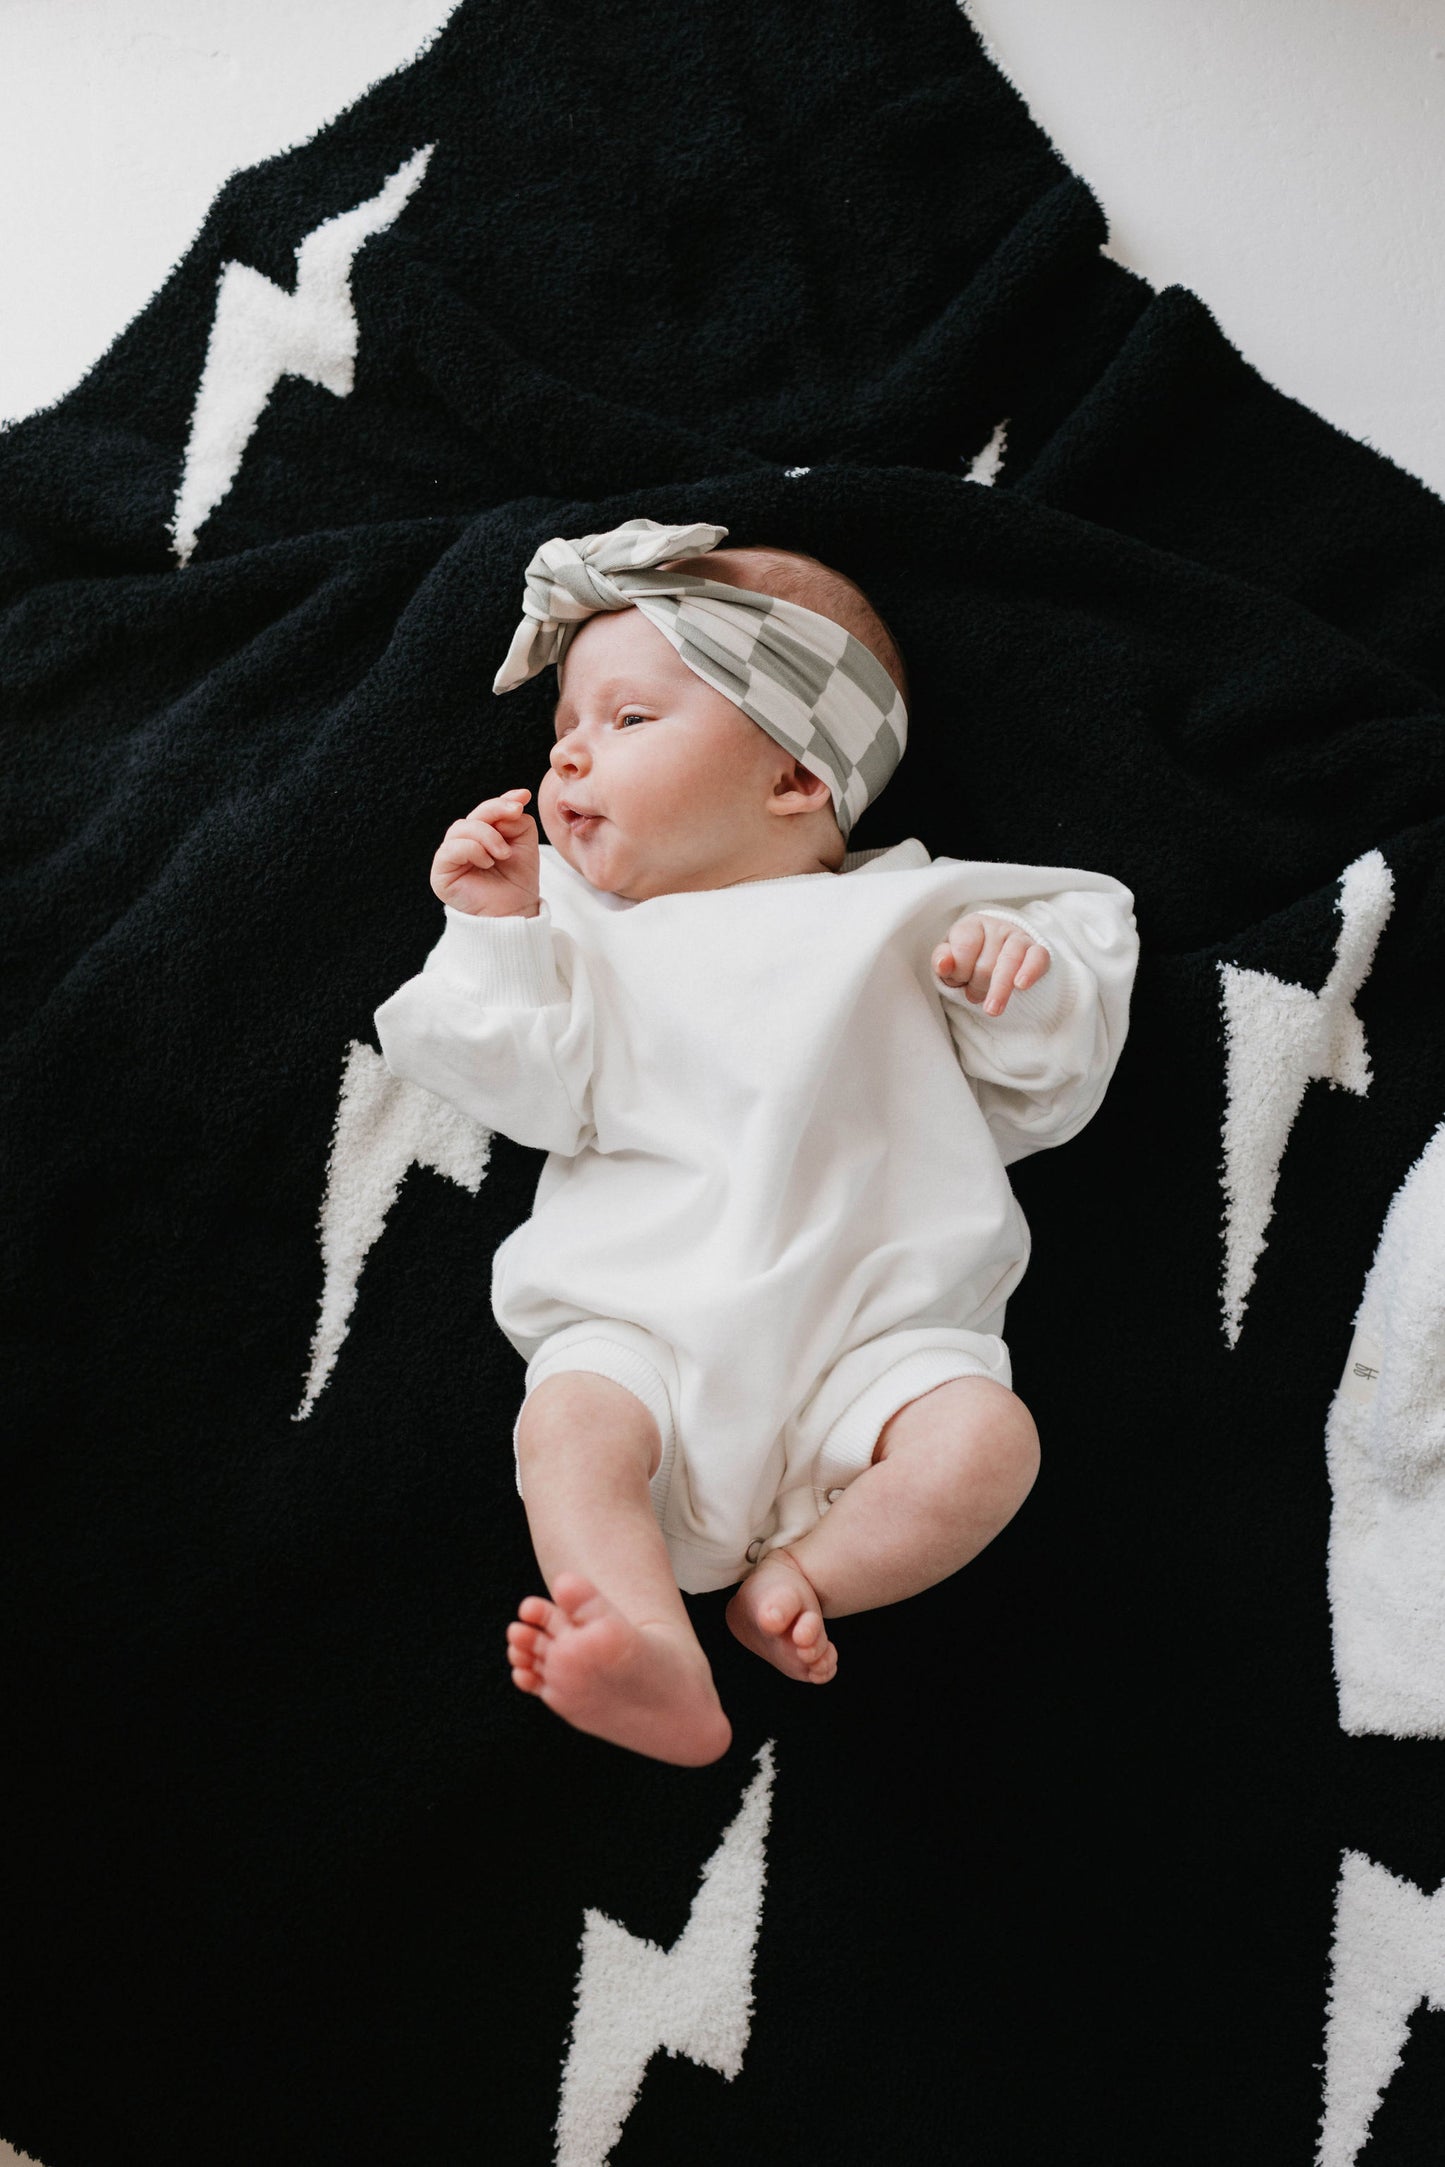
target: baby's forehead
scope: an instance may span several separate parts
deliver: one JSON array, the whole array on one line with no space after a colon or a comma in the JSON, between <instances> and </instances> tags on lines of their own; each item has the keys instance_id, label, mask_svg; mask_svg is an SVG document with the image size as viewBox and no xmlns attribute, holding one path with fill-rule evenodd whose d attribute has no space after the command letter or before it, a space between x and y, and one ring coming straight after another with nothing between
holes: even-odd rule
<instances>
[{"instance_id":1,"label":"baby's forehead","mask_svg":"<svg viewBox=\"0 0 1445 2167\"><path fill-rule=\"evenodd\" d=\"M560 671L559 704L567 700L571 687L584 682L589 690L601 690L596 681L600 674L610 680L620 675L666 683L690 674L672 642L633 605L620 611L598 612L582 622L566 647Z\"/></svg>"}]
</instances>

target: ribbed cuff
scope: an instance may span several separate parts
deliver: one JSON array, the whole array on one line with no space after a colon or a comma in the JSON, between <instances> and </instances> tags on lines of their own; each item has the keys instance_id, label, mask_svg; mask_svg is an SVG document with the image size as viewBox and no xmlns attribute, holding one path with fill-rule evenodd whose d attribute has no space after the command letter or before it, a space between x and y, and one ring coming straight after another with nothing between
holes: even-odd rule
<instances>
[{"instance_id":1,"label":"ribbed cuff","mask_svg":"<svg viewBox=\"0 0 1445 2167\"><path fill-rule=\"evenodd\" d=\"M510 1007L540 1006L567 1000L567 993L556 971L550 910L542 899L537 916L493 917L466 913L444 904L445 923L443 937L436 947L433 965L483 1005Z\"/></svg>"},{"instance_id":2,"label":"ribbed cuff","mask_svg":"<svg viewBox=\"0 0 1445 2167\"><path fill-rule=\"evenodd\" d=\"M1022 992L1014 991L1000 1016L987 1016L983 1003L968 1002L963 987L952 988L934 974L940 993L991 1028L1007 1030L1011 1022L1027 1023L1029 1027L1049 1031L1077 1006L1079 992L1077 967L1040 931L1018 912L992 906L979 906L979 915L1003 920L1015 926L1048 951L1051 965L1042 978Z\"/></svg>"}]
</instances>

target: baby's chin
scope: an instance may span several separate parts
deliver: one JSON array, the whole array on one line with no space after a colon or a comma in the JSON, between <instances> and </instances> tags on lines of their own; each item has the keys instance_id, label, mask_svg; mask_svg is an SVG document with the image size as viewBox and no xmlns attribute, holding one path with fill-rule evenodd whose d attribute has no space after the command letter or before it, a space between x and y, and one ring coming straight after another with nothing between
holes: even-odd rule
<instances>
[{"instance_id":1,"label":"baby's chin","mask_svg":"<svg viewBox=\"0 0 1445 2167\"><path fill-rule=\"evenodd\" d=\"M681 866L639 848L633 840L609 835L604 823L586 840L578 840L565 830L555 843L560 855L599 892L615 895L621 900L638 902L667 894L722 886L728 869L687 863Z\"/></svg>"},{"instance_id":2,"label":"baby's chin","mask_svg":"<svg viewBox=\"0 0 1445 2167\"><path fill-rule=\"evenodd\" d=\"M548 838L564 860L595 888L604 893L616 894L627 900L633 899L627 892L629 882L646 876L636 863L636 853L608 832L609 823L599 822L586 839L575 838L565 822L559 821Z\"/></svg>"}]
</instances>

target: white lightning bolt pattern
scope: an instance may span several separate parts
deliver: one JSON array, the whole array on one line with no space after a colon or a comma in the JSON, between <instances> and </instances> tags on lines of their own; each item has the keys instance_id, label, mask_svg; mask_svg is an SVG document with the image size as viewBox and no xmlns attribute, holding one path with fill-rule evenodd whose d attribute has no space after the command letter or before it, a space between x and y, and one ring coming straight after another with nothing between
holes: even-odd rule
<instances>
[{"instance_id":1,"label":"white lightning bolt pattern","mask_svg":"<svg viewBox=\"0 0 1445 2167\"><path fill-rule=\"evenodd\" d=\"M730 2081L739 2073L751 2025L753 1957L760 1923L775 1752L770 1739L757 1753L758 1770L714 1853L705 1864L686 1926L667 1952L592 1909L586 1912L576 1993L576 2011L561 2086L554 2167L604 2167L639 2093L647 2065L660 2048L717 2071Z\"/></svg>"},{"instance_id":2,"label":"white lightning bolt pattern","mask_svg":"<svg viewBox=\"0 0 1445 2167\"><path fill-rule=\"evenodd\" d=\"M216 306L170 529L177 562L183 567L192 555L200 527L231 488L249 440L278 381L286 374L302 377L342 398L352 393L359 333L349 285L353 259L367 239L391 225L424 175L435 145L429 143L412 155L371 199L320 224L297 245L295 291L289 294L251 266L228 259L218 276Z\"/></svg>"},{"instance_id":3,"label":"white lightning bolt pattern","mask_svg":"<svg viewBox=\"0 0 1445 2167\"><path fill-rule=\"evenodd\" d=\"M1258 1259L1265 1245L1283 1150L1310 1080L1325 1080L1363 1097L1371 1081L1364 1031L1352 1005L1372 965L1377 941L1394 904L1393 878L1380 850L1372 850L1353 862L1341 877L1338 904L1341 920L1334 963L1324 986L1317 993L1264 972L1220 962L1221 1001L1226 1033L1226 1108L1223 1124L1225 1220L1222 1298L1225 1337L1232 1348L1237 1342Z\"/></svg>"},{"instance_id":4,"label":"white lightning bolt pattern","mask_svg":"<svg viewBox=\"0 0 1445 2167\"><path fill-rule=\"evenodd\" d=\"M1423 2000L1434 2011L1445 2011L1445 1886L1430 1896L1357 1851L1344 1853L1338 1886L1325 2045L1324 2101L1315 2167L1352 2167L1366 2142L1376 2109L1402 2058L1411 2015Z\"/></svg>"},{"instance_id":5,"label":"white lightning bolt pattern","mask_svg":"<svg viewBox=\"0 0 1445 2167\"><path fill-rule=\"evenodd\" d=\"M1002 467L1008 423L1006 417L996 425L988 442L974 457L964 480L991 487Z\"/></svg>"},{"instance_id":6,"label":"white lightning bolt pattern","mask_svg":"<svg viewBox=\"0 0 1445 2167\"><path fill-rule=\"evenodd\" d=\"M365 1256L379 1235L411 1164L423 1165L476 1195L488 1164L491 1134L438 1096L393 1074L373 1047L354 1040L348 1047L328 1164L326 1187L318 1222L323 1266L323 1287L303 1400L291 1420L307 1418L333 1367L346 1333Z\"/></svg>"},{"instance_id":7,"label":"white lightning bolt pattern","mask_svg":"<svg viewBox=\"0 0 1445 2167\"><path fill-rule=\"evenodd\" d=\"M1354 1321L1354 1335L1325 1427L1331 1492L1328 1581L1340 1726L1353 1735L1445 1737L1445 1126L1442 1122L1391 1200Z\"/></svg>"}]
</instances>

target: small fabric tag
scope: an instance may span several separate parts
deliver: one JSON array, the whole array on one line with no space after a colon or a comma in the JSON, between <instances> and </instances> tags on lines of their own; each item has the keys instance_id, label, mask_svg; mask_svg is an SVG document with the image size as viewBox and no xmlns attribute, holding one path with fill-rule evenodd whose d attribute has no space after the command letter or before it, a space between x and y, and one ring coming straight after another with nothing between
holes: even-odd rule
<instances>
[{"instance_id":1,"label":"small fabric tag","mask_svg":"<svg viewBox=\"0 0 1445 2167\"><path fill-rule=\"evenodd\" d=\"M1380 1342L1363 1323L1356 1331L1349 1352L1339 1390L1341 1397L1359 1403L1368 1403L1373 1399L1381 1372L1383 1350Z\"/></svg>"}]
</instances>

